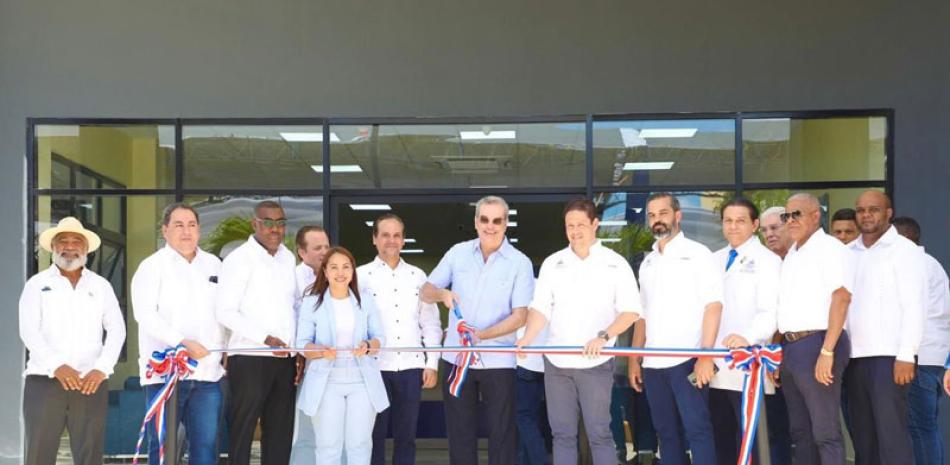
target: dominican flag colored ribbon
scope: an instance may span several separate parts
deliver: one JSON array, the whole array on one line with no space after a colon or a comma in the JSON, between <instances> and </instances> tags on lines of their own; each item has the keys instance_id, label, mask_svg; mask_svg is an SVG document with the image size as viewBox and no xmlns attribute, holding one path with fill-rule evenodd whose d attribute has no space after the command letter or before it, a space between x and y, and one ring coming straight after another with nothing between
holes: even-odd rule
<instances>
[{"instance_id":1,"label":"dominican flag colored ribbon","mask_svg":"<svg viewBox=\"0 0 950 465\"><path fill-rule=\"evenodd\" d=\"M159 465L165 465L164 447L165 441L165 406L168 399L176 387L178 381L185 378L194 372L199 362L190 358L184 346L179 344L176 348L169 348L164 351L153 351L147 365L146 378L150 379L156 376L164 378L164 385L149 402L140 432L132 462L132 465L137 465L141 447L146 435L146 429L150 420L154 419L154 427L159 443Z\"/></svg>"},{"instance_id":2,"label":"dominican flag colored ribbon","mask_svg":"<svg viewBox=\"0 0 950 465\"><path fill-rule=\"evenodd\" d=\"M470 367L480 362L480 358L478 353L473 351L461 351L457 353L455 361L455 369L450 373L447 381L449 384L448 389L449 393L455 397L459 397ZM463 347L475 347L474 335L476 328L468 324L463 317L457 305L453 307L453 312L458 320L456 328L459 334L459 338Z\"/></svg>"},{"instance_id":3,"label":"dominican flag colored ribbon","mask_svg":"<svg viewBox=\"0 0 950 465\"><path fill-rule=\"evenodd\" d=\"M732 369L739 369L746 372L742 394L742 429L743 433L739 453L738 465L751 465L752 451L757 431L759 415L763 400L763 386L766 371L773 372L778 368L782 360L782 348L777 345L762 346L756 345L749 347L734 349L726 359Z\"/></svg>"}]
</instances>

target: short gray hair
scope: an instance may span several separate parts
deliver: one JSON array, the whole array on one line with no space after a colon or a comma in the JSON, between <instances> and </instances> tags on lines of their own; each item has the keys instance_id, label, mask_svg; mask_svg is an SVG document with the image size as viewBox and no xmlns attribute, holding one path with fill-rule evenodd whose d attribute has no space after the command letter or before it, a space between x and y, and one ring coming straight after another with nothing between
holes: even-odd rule
<instances>
[{"instance_id":1,"label":"short gray hair","mask_svg":"<svg viewBox=\"0 0 950 465\"><path fill-rule=\"evenodd\" d=\"M767 209L761 214L760 218L764 220L766 217L774 215L780 215L785 212L785 207L781 206L774 206Z\"/></svg>"},{"instance_id":2,"label":"short gray hair","mask_svg":"<svg viewBox=\"0 0 950 465\"><path fill-rule=\"evenodd\" d=\"M793 195L789 197L787 201L798 200L806 202L810 204L817 210L821 211L821 204L818 198L813 195L808 193L800 192Z\"/></svg>"},{"instance_id":3,"label":"short gray hair","mask_svg":"<svg viewBox=\"0 0 950 465\"><path fill-rule=\"evenodd\" d=\"M506 219L509 212L509 207L506 201L502 197L491 195L484 197L477 201L475 208L475 215L477 219L478 215L479 217L481 206L490 204L501 205L504 209L504 215Z\"/></svg>"}]
</instances>

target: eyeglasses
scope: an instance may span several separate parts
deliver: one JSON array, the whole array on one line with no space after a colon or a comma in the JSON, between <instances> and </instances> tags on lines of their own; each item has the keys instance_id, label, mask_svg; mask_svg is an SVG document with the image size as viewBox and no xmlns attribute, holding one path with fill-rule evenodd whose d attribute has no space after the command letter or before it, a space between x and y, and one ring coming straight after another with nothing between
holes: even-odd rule
<instances>
[{"instance_id":1,"label":"eyeglasses","mask_svg":"<svg viewBox=\"0 0 950 465\"><path fill-rule=\"evenodd\" d=\"M787 223L790 219L792 220L799 221L802 217L804 213L800 210L794 210L796 211L781 213L779 216L782 223Z\"/></svg>"},{"instance_id":2,"label":"eyeglasses","mask_svg":"<svg viewBox=\"0 0 950 465\"><path fill-rule=\"evenodd\" d=\"M499 217L491 219L485 216L479 216L479 223L488 225L487 224L491 223L497 226L501 226L504 223L505 219L504 217Z\"/></svg>"},{"instance_id":3,"label":"eyeglasses","mask_svg":"<svg viewBox=\"0 0 950 465\"><path fill-rule=\"evenodd\" d=\"M286 227L287 223L287 219L280 219L260 218L256 218L258 222L266 228L282 228Z\"/></svg>"}]
</instances>

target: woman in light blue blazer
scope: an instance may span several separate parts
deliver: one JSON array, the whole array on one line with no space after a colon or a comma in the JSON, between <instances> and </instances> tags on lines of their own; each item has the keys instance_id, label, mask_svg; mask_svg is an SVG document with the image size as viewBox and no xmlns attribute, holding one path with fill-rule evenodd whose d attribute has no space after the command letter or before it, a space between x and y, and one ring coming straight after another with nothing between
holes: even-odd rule
<instances>
[{"instance_id":1,"label":"woman in light blue blazer","mask_svg":"<svg viewBox=\"0 0 950 465\"><path fill-rule=\"evenodd\" d=\"M312 293L304 298L301 304L295 346L310 349L305 355L310 360L300 387L297 408L312 418L314 427L317 465L335 465L341 463L344 449L347 465L369 465L372 451L372 435L376 414L388 408L389 402L380 372L373 357L367 356L379 348L383 341L382 326L378 312L370 296L359 296L355 262L351 253L342 247L333 247L328 252L318 273Z\"/></svg>"}]
</instances>

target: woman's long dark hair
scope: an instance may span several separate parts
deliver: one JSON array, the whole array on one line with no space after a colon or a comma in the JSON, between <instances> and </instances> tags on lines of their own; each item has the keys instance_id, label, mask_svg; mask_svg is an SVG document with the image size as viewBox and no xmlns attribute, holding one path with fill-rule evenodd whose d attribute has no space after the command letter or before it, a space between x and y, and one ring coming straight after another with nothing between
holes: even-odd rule
<instances>
[{"instance_id":1,"label":"woman's long dark hair","mask_svg":"<svg viewBox=\"0 0 950 465\"><path fill-rule=\"evenodd\" d=\"M316 275L316 280L312 285L308 287L308 295L318 295L316 307L321 306L329 286L328 278L326 276L326 267L331 257L336 254L340 254L346 257L350 262L352 269L352 278L349 284L349 288L355 297L359 305L361 305L355 259L351 252L344 248L339 246L335 246L330 248L325 256L321 266Z\"/></svg>"}]
</instances>

